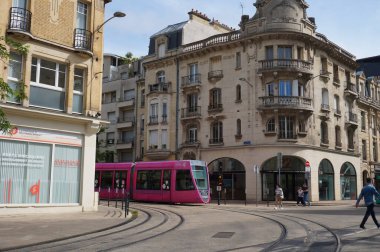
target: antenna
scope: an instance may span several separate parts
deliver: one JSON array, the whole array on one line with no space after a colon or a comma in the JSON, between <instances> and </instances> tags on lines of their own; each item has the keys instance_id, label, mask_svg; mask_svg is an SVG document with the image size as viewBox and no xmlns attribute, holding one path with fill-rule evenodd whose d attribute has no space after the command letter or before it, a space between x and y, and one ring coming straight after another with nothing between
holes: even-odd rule
<instances>
[{"instance_id":1,"label":"antenna","mask_svg":"<svg viewBox=\"0 0 380 252\"><path fill-rule=\"evenodd\" d=\"M243 16L244 7L241 1L240 4L242 10L242 14Z\"/></svg>"}]
</instances>

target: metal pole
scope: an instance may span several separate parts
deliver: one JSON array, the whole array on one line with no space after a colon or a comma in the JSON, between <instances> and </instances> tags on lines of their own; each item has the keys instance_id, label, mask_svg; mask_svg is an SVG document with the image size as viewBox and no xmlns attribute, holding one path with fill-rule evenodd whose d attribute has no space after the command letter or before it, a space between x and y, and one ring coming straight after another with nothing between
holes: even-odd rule
<instances>
[{"instance_id":1,"label":"metal pole","mask_svg":"<svg viewBox=\"0 0 380 252\"><path fill-rule=\"evenodd\" d=\"M257 166L255 166L256 176L256 207L258 207L258 171L259 167Z\"/></svg>"},{"instance_id":2,"label":"metal pole","mask_svg":"<svg viewBox=\"0 0 380 252\"><path fill-rule=\"evenodd\" d=\"M108 206L109 208L110 196L110 187L108 187Z\"/></svg>"},{"instance_id":3,"label":"metal pole","mask_svg":"<svg viewBox=\"0 0 380 252\"><path fill-rule=\"evenodd\" d=\"M220 205L221 191L218 191L218 205Z\"/></svg>"},{"instance_id":4,"label":"metal pole","mask_svg":"<svg viewBox=\"0 0 380 252\"><path fill-rule=\"evenodd\" d=\"M129 193L128 192L126 193L125 202L126 200L125 205L125 219L129 213Z\"/></svg>"}]
</instances>

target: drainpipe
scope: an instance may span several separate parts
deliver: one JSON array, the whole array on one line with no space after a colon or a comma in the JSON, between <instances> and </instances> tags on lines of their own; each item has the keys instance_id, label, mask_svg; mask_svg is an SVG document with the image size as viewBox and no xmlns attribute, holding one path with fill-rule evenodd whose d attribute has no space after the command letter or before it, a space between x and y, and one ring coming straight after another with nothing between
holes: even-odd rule
<instances>
[{"instance_id":1,"label":"drainpipe","mask_svg":"<svg viewBox=\"0 0 380 252\"><path fill-rule=\"evenodd\" d=\"M175 159L178 160L179 158L178 152L179 148L179 141L178 137L179 133L179 93L180 91L179 86L179 60L178 58L174 59L176 60L176 120L175 139Z\"/></svg>"}]
</instances>

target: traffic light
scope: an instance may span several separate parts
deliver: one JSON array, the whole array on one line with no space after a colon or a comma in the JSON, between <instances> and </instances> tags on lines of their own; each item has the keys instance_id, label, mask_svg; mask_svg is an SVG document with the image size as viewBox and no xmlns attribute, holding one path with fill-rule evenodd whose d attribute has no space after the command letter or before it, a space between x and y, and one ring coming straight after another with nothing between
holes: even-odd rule
<instances>
[{"instance_id":1,"label":"traffic light","mask_svg":"<svg viewBox=\"0 0 380 252\"><path fill-rule=\"evenodd\" d=\"M222 186L223 184L223 180L221 175L219 175L218 178L218 186Z\"/></svg>"}]
</instances>

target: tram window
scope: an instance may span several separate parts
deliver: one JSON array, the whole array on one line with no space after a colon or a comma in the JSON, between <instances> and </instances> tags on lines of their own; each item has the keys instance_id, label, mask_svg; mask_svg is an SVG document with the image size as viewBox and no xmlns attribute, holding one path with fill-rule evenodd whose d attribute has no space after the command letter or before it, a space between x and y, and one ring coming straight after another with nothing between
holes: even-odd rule
<instances>
[{"instance_id":1,"label":"tram window","mask_svg":"<svg viewBox=\"0 0 380 252\"><path fill-rule=\"evenodd\" d=\"M96 171L95 174L94 188L98 188L99 186L99 178L100 172L98 171Z\"/></svg>"},{"instance_id":2,"label":"tram window","mask_svg":"<svg viewBox=\"0 0 380 252\"><path fill-rule=\"evenodd\" d=\"M111 171L103 171L101 174L101 188L104 189L112 188L112 182L113 172Z\"/></svg>"},{"instance_id":3,"label":"tram window","mask_svg":"<svg viewBox=\"0 0 380 252\"><path fill-rule=\"evenodd\" d=\"M163 172L163 176L162 189L165 190L170 190L171 182L171 171L169 170L164 170Z\"/></svg>"},{"instance_id":4,"label":"tram window","mask_svg":"<svg viewBox=\"0 0 380 252\"><path fill-rule=\"evenodd\" d=\"M162 171L160 170L142 170L137 172L137 174L136 189L145 190L161 190L161 175Z\"/></svg>"},{"instance_id":5,"label":"tram window","mask_svg":"<svg viewBox=\"0 0 380 252\"><path fill-rule=\"evenodd\" d=\"M127 171L116 171L115 174L115 180L114 182L115 188L119 188L120 189L125 188L125 183L127 175Z\"/></svg>"},{"instance_id":6,"label":"tram window","mask_svg":"<svg viewBox=\"0 0 380 252\"><path fill-rule=\"evenodd\" d=\"M177 170L176 173L176 189L177 191L190 190L194 190L194 186L190 172L190 170Z\"/></svg>"},{"instance_id":7,"label":"tram window","mask_svg":"<svg viewBox=\"0 0 380 252\"><path fill-rule=\"evenodd\" d=\"M208 180L206 168L202 166L193 166L193 168L192 169L194 178L198 187L198 189L207 189L208 187Z\"/></svg>"}]
</instances>

